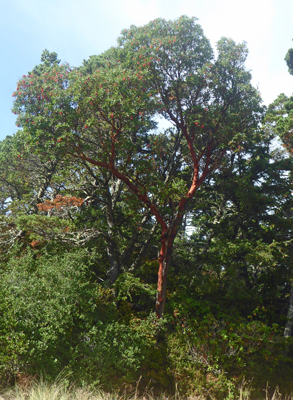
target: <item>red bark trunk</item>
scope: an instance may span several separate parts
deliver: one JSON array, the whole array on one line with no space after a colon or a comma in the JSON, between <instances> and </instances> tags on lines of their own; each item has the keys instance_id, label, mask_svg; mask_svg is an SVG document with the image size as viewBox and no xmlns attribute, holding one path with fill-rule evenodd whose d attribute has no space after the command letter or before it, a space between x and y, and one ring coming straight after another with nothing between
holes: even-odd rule
<instances>
[{"instance_id":1,"label":"red bark trunk","mask_svg":"<svg viewBox=\"0 0 293 400\"><path fill-rule=\"evenodd\" d=\"M117 178L122 180L128 187L151 211L162 228L161 239L161 248L158 263L159 261L158 280L156 306L156 310L158 318L162 318L164 311L166 298L167 284L167 278L169 267L174 241L186 210L186 206L188 202L194 195L197 189L198 189L209 172L210 159L211 153L211 145L208 145L202 152L202 154L207 150L207 159L201 176L199 178L199 160L202 155L198 157L196 156L191 139L187 131L186 127L184 127L183 132L187 142L193 162L193 177L191 186L185 196L181 198L178 207L178 211L176 216L169 226L168 226L159 210L149 199L146 194L141 193L138 187L126 176L115 168L113 162L107 163L94 160L86 156L79 150L78 155L72 154L74 156L82 159L92 164L106 169L112 172ZM112 160L114 156L114 147L112 150Z\"/></svg>"},{"instance_id":2,"label":"red bark trunk","mask_svg":"<svg viewBox=\"0 0 293 400\"><path fill-rule=\"evenodd\" d=\"M168 229L162 229L161 240L161 247L158 261L159 263L158 278L158 282L156 304L156 312L158 318L162 318L164 312L165 306L167 287L167 279L168 273L172 252L174 241L183 218L183 213L178 213L177 216Z\"/></svg>"}]
</instances>

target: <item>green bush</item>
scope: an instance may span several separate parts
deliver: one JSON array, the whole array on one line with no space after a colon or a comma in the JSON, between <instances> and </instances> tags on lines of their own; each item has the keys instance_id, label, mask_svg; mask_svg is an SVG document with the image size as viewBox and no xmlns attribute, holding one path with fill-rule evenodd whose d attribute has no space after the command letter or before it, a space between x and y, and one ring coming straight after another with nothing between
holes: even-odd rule
<instances>
[{"instance_id":1,"label":"green bush","mask_svg":"<svg viewBox=\"0 0 293 400\"><path fill-rule=\"evenodd\" d=\"M31 251L19 258L11 258L1 277L0 290L2 296L6 301L1 307L1 342L9 339L11 334L18 338L22 338L22 345L16 344L14 349L10 351L11 360L18 360L17 370L24 370L31 373L44 373L56 376L69 362L73 349L77 346L84 331L90 330L94 323L98 321L107 321L115 308L113 304L108 304L108 310L100 305L103 299L94 283L92 283L89 269L86 263L88 259L86 251L80 251L51 256L47 253L36 257L35 252ZM8 364L4 357L7 352L7 345L1 347L1 367L4 371Z\"/></svg>"},{"instance_id":2,"label":"green bush","mask_svg":"<svg viewBox=\"0 0 293 400\"><path fill-rule=\"evenodd\" d=\"M18 373L25 373L43 375L52 380L64 369L73 374L75 378L94 383L103 383L106 387L118 386L126 382L134 382L141 374L143 365L150 359L155 343L157 321L154 313L143 319L136 318L131 312L127 320L119 314L117 307L117 299L114 294L114 289L109 289L96 282L91 271L91 258L87 251L80 250L52 256L46 253L37 255L32 251L19 257L11 258L5 269L1 274L0 291L1 302L0 343L0 371L3 381L12 380Z\"/></svg>"}]
</instances>

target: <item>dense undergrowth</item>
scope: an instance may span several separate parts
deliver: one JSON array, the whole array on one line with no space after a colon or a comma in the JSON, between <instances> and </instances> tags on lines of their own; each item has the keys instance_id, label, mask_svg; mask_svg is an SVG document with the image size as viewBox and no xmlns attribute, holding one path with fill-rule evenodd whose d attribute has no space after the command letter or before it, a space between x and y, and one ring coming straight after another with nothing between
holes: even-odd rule
<instances>
[{"instance_id":1,"label":"dense undergrowth","mask_svg":"<svg viewBox=\"0 0 293 400\"><path fill-rule=\"evenodd\" d=\"M234 398L230 393L237 393L244 379L250 383L252 399L262 395L268 381L273 389L278 385L283 393L289 393L293 390L291 377L293 372L292 357L293 343L291 338L283 338L282 327L275 323L270 325L264 321L264 309L261 316L255 312L254 303L257 299L250 299L253 306L250 311L248 301L235 309L235 303L243 301L244 293L238 290L240 299L233 290L233 301L228 291L230 277L221 277L221 283L203 271L193 284L179 280L173 268L170 278L170 289L165 318L159 321L152 309L154 305L154 284L150 283L154 277L153 262L142 265L140 272L148 270L147 279L142 280L138 268L137 274L123 273L112 289L96 282L92 271L93 256L85 249L52 255L45 251L28 250L24 255L15 250L15 257L11 257L1 275L0 292L1 299L0 372L2 388L13 385L26 376L38 377L43 376L52 383L62 371L79 385L85 384L105 390L133 391L139 380L139 392L151 388L155 397L162 393L184 396L209 394L207 398L216 399Z\"/></svg>"}]
</instances>

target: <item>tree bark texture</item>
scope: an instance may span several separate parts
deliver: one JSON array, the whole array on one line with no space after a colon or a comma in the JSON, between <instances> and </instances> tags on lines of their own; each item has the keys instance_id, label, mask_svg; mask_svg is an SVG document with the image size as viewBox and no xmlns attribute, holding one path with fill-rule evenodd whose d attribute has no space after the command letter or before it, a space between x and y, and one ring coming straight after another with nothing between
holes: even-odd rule
<instances>
[{"instance_id":1,"label":"tree bark texture","mask_svg":"<svg viewBox=\"0 0 293 400\"><path fill-rule=\"evenodd\" d=\"M289 305L287 313L287 320L285 326L284 333L284 337L290 337L292 336L293 318L293 282L291 282L290 295Z\"/></svg>"}]
</instances>

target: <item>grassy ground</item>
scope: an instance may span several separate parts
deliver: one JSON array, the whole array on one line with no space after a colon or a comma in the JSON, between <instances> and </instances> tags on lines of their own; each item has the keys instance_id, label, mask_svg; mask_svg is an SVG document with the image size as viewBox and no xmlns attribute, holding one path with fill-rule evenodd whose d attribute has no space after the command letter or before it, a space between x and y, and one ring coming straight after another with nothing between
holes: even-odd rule
<instances>
[{"instance_id":1,"label":"grassy ground","mask_svg":"<svg viewBox=\"0 0 293 400\"><path fill-rule=\"evenodd\" d=\"M173 398L167 397L163 394L159 397L154 398L151 393L147 393L139 397L137 390L130 396L120 395L114 393L110 394L99 390L91 390L87 388L77 388L73 386L69 386L66 381L61 381L54 384L49 384L43 381L38 382L34 382L29 385L18 386L12 389L4 391L0 396L0 400L184 400L179 395L175 395ZM252 394L249 388L245 385L239 389L239 391L236 395L231 393L224 399L220 400L250 400ZM277 388L274 393L269 397L267 390L262 397L256 400L293 400L293 396L282 396ZM190 396L185 400L214 400L212 395L206 394Z\"/></svg>"}]
</instances>

